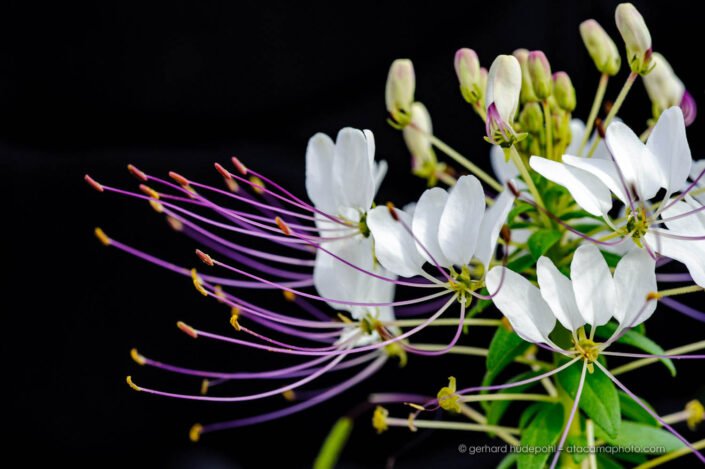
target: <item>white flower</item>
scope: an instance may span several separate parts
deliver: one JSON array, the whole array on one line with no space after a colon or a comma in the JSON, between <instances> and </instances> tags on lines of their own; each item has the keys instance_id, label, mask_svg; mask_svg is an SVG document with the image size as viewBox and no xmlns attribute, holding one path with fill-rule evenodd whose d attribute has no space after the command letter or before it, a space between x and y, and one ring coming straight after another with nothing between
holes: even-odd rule
<instances>
[{"instance_id":1,"label":"white flower","mask_svg":"<svg viewBox=\"0 0 705 469\"><path fill-rule=\"evenodd\" d=\"M685 87L682 81L677 77L672 68L665 58L659 53L654 53L652 57L652 71L643 77L644 84L650 99L659 111L675 106L679 106L683 99L685 92Z\"/></svg>"},{"instance_id":2,"label":"white flower","mask_svg":"<svg viewBox=\"0 0 705 469\"><path fill-rule=\"evenodd\" d=\"M396 209L396 221L387 207L378 207L369 212L367 223L376 241L375 251L379 262L387 269L403 277L409 277L422 274L425 261L445 267L469 265L473 259L486 268L492 259L501 227L505 221L514 199L513 195L508 191L501 193L490 208L485 211L485 195L479 180L473 176L462 176L450 192L440 188L433 188L425 191L415 206L413 217L402 211Z\"/></svg>"},{"instance_id":3,"label":"white flower","mask_svg":"<svg viewBox=\"0 0 705 469\"><path fill-rule=\"evenodd\" d=\"M522 77L521 67L517 59L511 55L499 55L493 62L490 68L488 78L485 101L487 111L493 103L499 115L506 124L511 125L516 114L519 101L519 96L521 91Z\"/></svg>"},{"instance_id":4,"label":"white flower","mask_svg":"<svg viewBox=\"0 0 705 469\"><path fill-rule=\"evenodd\" d=\"M705 252L704 241L696 238L705 234L702 212L693 212L701 206L692 198L680 196L675 199L670 199L673 193L683 190L691 170L692 160L686 136L683 114L679 107L671 107L661 115L647 143L643 143L626 125L618 122L611 124L606 133L606 143L614 159L582 158L570 155L563 155L563 164L532 155L530 161L531 167L548 179L565 187L583 209L594 215L601 216L612 226L607 214L612 207L612 193L627 206L627 222L623 227L615 229L630 237L640 246L645 242L648 247L658 253L684 263L698 285L705 286ZM663 198L658 201L658 208L652 208L651 201L661 189L666 190ZM663 222L669 230L658 227ZM675 220L668 220L675 216L680 216Z\"/></svg>"},{"instance_id":5,"label":"white flower","mask_svg":"<svg viewBox=\"0 0 705 469\"><path fill-rule=\"evenodd\" d=\"M310 139L306 155L306 186L309 197L317 209L336 220L347 223L347 227L319 214L316 221L323 241L317 252L314 270L314 285L322 297L353 302L382 303L391 302L394 295L394 286L393 282L377 279L366 271L391 279L395 277L375 262L373 251L373 242L364 222L367 213L371 207L378 187L386 171L386 163L374 161L375 146L373 134L367 130L363 131L345 127L339 133L335 144L327 135L319 133ZM377 316L382 320L393 319L392 307L367 307L341 304L334 301L328 301L333 308L349 311L355 319L360 319L369 313ZM342 259L355 266L347 265Z\"/></svg>"},{"instance_id":6,"label":"white flower","mask_svg":"<svg viewBox=\"0 0 705 469\"><path fill-rule=\"evenodd\" d=\"M621 259L612 276L606 262L596 246L585 243L576 250L571 266L571 280L564 276L548 258L542 256L537 263L538 288L522 276L504 267L495 267L487 274L486 283L496 306L507 318L518 335L530 342L548 344L560 350L549 337L555 326L556 320L573 333L586 324L595 327L606 324L612 317L620 323L614 335L618 334L625 328L631 328L648 319L656 308L656 301L647 301L647 296L656 290L655 262L644 250L632 250Z\"/></svg>"}]
</instances>

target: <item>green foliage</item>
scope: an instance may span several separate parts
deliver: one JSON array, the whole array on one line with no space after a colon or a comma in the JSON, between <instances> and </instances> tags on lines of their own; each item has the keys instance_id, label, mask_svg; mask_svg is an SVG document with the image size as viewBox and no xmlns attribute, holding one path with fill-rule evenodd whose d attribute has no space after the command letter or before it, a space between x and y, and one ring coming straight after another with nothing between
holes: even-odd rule
<instances>
[{"instance_id":1,"label":"green foliage","mask_svg":"<svg viewBox=\"0 0 705 469\"><path fill-rule=\"evenodd\" d=\"M648 424L652 426L659 426L659 423L641 406L637 403L628 395L622 391L618 391L621 411L623 416L635 421ZM640 398L642 402L651 408L651 407L645 400Z\"/></svg>"},{"instance_id":2,"label":"green foliage","mask_svg":"<svg viewBox=\"0 0 705 469\"><path fill-rule=\"evenodd\" d=\"M676 437L668 431L642 423L626 421L623 421L620 430L617 435L613 436L608 434L601 429L596 427L596 437L603 439L613 446L623 448L638 449L638 453L655 454L661 454L683 448L685 445Z\"/></svg>"},{"instance_id":3,"label":"green foliage","mask_svg":"<svg viewBox=\"0 0 705 469\"><path fill-rule=\"evenodd\" d=\"M587 373L579 404L579 408L611 437L615 437L619 434L621 420L620 403L616 388L610 379L600 370L596 368L592 374ZM557 375L557 381L573 400L575 399L581 375L581 365L579 363L569 367Z\"/></svg>"},{"instance_id":4,"label":"green foliage","mask_svg":"<svg viewBox=\"0 0 705 469\"><path fill-rule=\"evenodd\" d=\"M617 342L637 348L650 354L661 355L665 354L664 349L647 337L640 333L635 329L631 329L626 332ZM607 339L612 336L617 327L617 323L611 322L597 328L595 335L603 339ZM676 376L676 369L671 359L665 358L659 359L669 370L672 376Z\"/></svg>"},{"instance_id":5,"label":"green foliage","mask_svg":"<svg viewBox=\"0 0 705 469\"><path fill-rule=\"evenodd\" d=\"M486 361L486 372L482 382L482 386L489 386L499 374L508 365L518 356L524 353L532 344L523 340L514 331L509 331L503 327L498 327L490 344Z\"/></svg>"},{"instance_id":6,"label":"green foliage","mask_svg":"<svg viewBox=\"0 0 705 469\"><path fill-rule=\"evenodd\" d=\"M504 415L510 404L514 402L509 400L497 400L490 403L487 413L487 424L494 425L498 424L503 415ZM507 389L501 392L508 394L517 394L525 392L528 389L537 384L537 381ZM528 379L538 375L541 372L528 371L518 375L509 380L508 383L511 383Z\"/></svg>"},{"instance_id":7,"label":"green foliage","mask_svg":"<svg viewBox=\"0 0 705 469\"><path fill-rule=\"evenodd\" d=\"M313 469L329 469L334 468L348 440L353 427L353 420L348 417L342 417L334 424L326 438L313 464Z\"/></svg>"},{"instance_id":8,"label":"green foliage","mask_svg":"<svg viewBox=\"0 0 705 469\"><path fill-rule=\"evenodd\" d=\"M529 238L527 242L528 249L535 261L545 254L561 239L562 234L559 230L545 229L540 229L533 233Z\"/></svg>"},{"instance_id":9,"label":"green foliage","mask_svg":"<svg viewBox=\"0 0 705 469\"><path fill-rule=\"evenodd\" d=\"M551 456L550 447L556 444L562 432L564 423L564 408L559 404L545 404L521 434L521 445L524 447L531 447L536 449L536 452L521 452L518 457L518 469L541 469L545 467L549 457ZM547 451L539 451L539 449L546 447Z\"/></svg>"}]
</instances>

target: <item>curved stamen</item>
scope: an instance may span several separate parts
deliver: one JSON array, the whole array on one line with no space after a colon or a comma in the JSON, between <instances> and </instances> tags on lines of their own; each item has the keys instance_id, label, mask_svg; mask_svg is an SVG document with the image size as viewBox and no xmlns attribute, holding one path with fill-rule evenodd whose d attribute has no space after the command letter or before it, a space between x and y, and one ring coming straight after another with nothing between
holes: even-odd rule
<instances>
[{"instance_id":1,"label":"curved stamen","mask_svg":"<svg viewBox=\"0 0 705 469\"><path fill-rule=\"evenodd\" d=\"M558 447L551 463L550 469L554 469L559 459L571 426L576 415L580 399L583 389L585 381L588 362L585 360L583 364L581 375L573 404L563 432L559 441Z\"/></svg>"},{"instance_id":2,"label":"curved stamen","mask_svg":"<svg viewBox=\"0 0 705 469\"><path fill-rule=\"evenodd\" d=\"M403 346L405 350L416 355L427 356L439 356L446 353L455 346L461 336L464 325L464 320L466 308L466 304L465 301L461 301L460 314L455 334L449 344L437 350L424 350L405 344Z\"/></svg>"},{"instance_id":3,"label":"curved stamen","mask_svg":"<svg viewBox=\"0 0 705 469\"><path fill-rule=\"evenodd\" d=\"M705 169L703 169L693 181L676 197L666 204L662 204L656 212L656 216L674 205L681 200L697 186L699 181L705 176Z\"/></svg>"}]
</instances>

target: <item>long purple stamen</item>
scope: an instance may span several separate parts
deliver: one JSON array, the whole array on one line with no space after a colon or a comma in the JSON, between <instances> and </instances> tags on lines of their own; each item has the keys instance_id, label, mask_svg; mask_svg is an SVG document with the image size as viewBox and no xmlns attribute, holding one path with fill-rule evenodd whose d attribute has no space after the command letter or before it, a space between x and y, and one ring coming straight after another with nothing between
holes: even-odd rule
<instances>
[{"instance_id":1,"label":"long purple stamen","mask_svg":"<svg viewBox=\"0 0 705 469\"><path fill-rule=\"evenodd\" d=\"M612 352L606 351L604 352L600 352L604 355L607 355L623 357L640 358L653 358L676 359L705 359L705 354L699 355L680 355L658 354L644 354L638 353L616 352Z\"/></svg>"},{"instance_id":2,"label":"long purple stamen","mask_svg":"<svg viewBox=\"0 0 705 469\"><path fill-rule=\"evenodd\" d=\"M593 362L623 391L630 396L632 400L642 407L645 410L663 426L667 429L690 449L697 458L705 464L705 457L685 438L679 433L654 411L649 406L642 402L640 398L633 393L603 366L599 361Z\"/></svg>"},{"instance_id":3,"label":"long purple stamen","mask_svg":"<svg viewBox=\"0 0 705 469\"><path fill-rule=\"evenodd\" d=\"M688 273L657 273L656 278L658 282L693 282L692 276Z\"/></svg>"},{"instance_id":4,"label":"long purple stamen","mask_svg":"<svg viewBox=\"0 0 705 469\"><path fill-rule=\"evenodd\" d=\"M576 415L586 376L587 365L587 361L584 361L578 388L576 394L564 431L562 433L557 449L549 469L554 469L559 459L571 426Z\"/></svg>"},{"instance_id":5,"label":"long purple stamen","mask_svg":"<svg viewBox=\"0 0 705 469\"><path fill-rule=\"evenodd\" d=\"M663 297L658 300L668 306L674 310L680 313L702 322L705 322L705 313L704 313L684 304L681 303L671 298Z\"/></svg>"},{"instance_id":6,"label":"long purple stamen","mask_svg":"<svg viewBox=\"0 0 705 469\"><path fill-rule=\"evenodd\" d=\"M464 319L466 309L465 302L461 300L460 314L456 331L452 339L449 344L438 350L424 350L405 344L403 346L405 350L416 355L427 356L439 356L445 354L455 346L461 336L464 325Z\"/></svg>"}]
</instances>

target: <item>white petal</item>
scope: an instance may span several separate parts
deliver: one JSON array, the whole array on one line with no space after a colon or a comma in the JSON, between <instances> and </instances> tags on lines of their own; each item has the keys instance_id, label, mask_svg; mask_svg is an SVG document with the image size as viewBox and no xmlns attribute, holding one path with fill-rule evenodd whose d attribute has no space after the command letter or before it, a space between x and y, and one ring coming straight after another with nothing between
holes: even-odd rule
<instances>
[{"instance_id":1,"label":"white petal","mask_svg":"<svg viewBox=\"0 0 705 469\"><path fill-rule=\"evenodd\" d=\"M460 177L452 190L441 216L438 234L439 245L446 258L454 264L461 265L467 264L473 256L485 207L484 192L481 184L476 177L471 175Z\"/></svg>"},{"instance_id":2,"label":"white petal","mask_svg":"<svg viewBox=\"0 0 705 469\"><path fill-rule=\"evenodd\" d=\"M347 265L332 255L322 250L318 249L314 269L314 284L320 296L330 299L350 301L369 301L364 298L358 298L358 285L366 279L367 275ZM325 243L322 246L331 253L363 269L369 270L373 268L373 260L372 243L369 238L356 237L354 238ZM328 303L334 308L341 310L352 311L353 307L332 301Z\"/></svg>"},{"instance_id":3,"label":"white petal","mask_svg":"<svg viewBox=\"0 0 705 469\"><path fill-rule=\"evenodd\" d=\"M581 316L577 306L575 297L570 279L561 274L551 260L543 256L537 261L537 277L540 288L540 292L543 298L550 307L553 313L560 323L566 328L571 331L575 331L585 324L585 319Z\"/></svg>"},{"instance_id":4,"label":"white petal","mask_svg":"<svg viewBox=\"0 0 705 469\"><path fill-rule=\"evenodd\" d=\"M612 315L615 294L613 279L608 266L598 248L592 244L583 244L575 251L571 266L571 277L577 306L581 314L587 323L593 326L600 326L608 322Z\"/></svg>"},{"instance_id":5,"label":"white petal","mask_svg":"<svg viewBox=\"0 0 705 469\"><path fill-rule=\"evenodd\" d=\"M656 194L660 186L659 168L656 163L655 158L647 148L630 128L621 122L615 122L608 127L605 138L607 145L627 184L636 188L642 200L649 200Z\"/></svg>"},{"instance_id":6,"label":"white petal","mask_svg":"<svg viewBox=\"0 0 705 469\"><path fill-rule=\"evenodd\" d=\"M388 170L388 165L385 160L381 160L381 161L374 163L373 167L374 183L374 194L376 195L385 177Z\"/></svg>"},{"instance_id":7,"label":"white petal","mask_svg":"<svg viewBox=\"0 0 705 469\"><path fill-rule=\"evenodd\" d=\"M440 248L438 240L439 226L442 213L448 199L448 193L444 190L440 188L432 188L424 192L415 206L412 225L412 230L416 238L424 247L416 245L420 253L429 263L434 263L433 259L440 265L448 268L451 264L445 256Z\"/></svg>"},{"instance_id":8,"label":"white petal","mask_svg":"<svg viewBox=\"0 0 705 469\"><path fill-rule=\"evenodd\" d=\"M690 178L693 180L697 179L700 174L705 170L705 159L699 159L701 160L696 160L692 162L690 174ZM705 175L697 181L702 185L705 181Z\"/></svg>"},{"instance_id":9,"label":"white petal","mask_svg":"<svg viewBox=\"0 0 705 469\"><path fill-rule=\"evenodd\" d=\"M378 260L387 270L404 277L411 277L420 273L425 259L418 253L415 241L409 232L403 227L401 223L393 219L386 206L379 206L368 212L367 223L375 242L375 254ZM410 216L401 210L395 209L398 216L410 230L411 220Z\"/></svg>"},{"instance_id":10,"label":"white petal","mask_svg":"<svg viewBox=\"0 0 705 469\"><path fill-rule=\"evenodd\" d=\"M331 139L326 135L322 133L317 133L309 140L306 152L306 187L308 196L315 206L324 212L335 213L337 207L334 199L333 164L335 145Z\"/></svg>"},{"instance_id":11,"label":"white petal","mask_svg":"<svg viewBox=\"0 0 705 469\"><path fill-rule=\"evenodd\" d=\"M568 147L566 148L565 153L575 155L577 155L580 144L584 136L586 129L585 124L579 119L571 119L570 123L571 137L571 141Z\"/></svg>"},{"instance_id":12,"label":"white petal","mask_svg":"<svg viewBox=\"0 0 705 469\"><path fill-rule=\"evenodd\" d=\"M514 197L510 191L505 190L496 198L494 204L486 210L480 226L477 242L474 255L486 268L492 259L496 250L497 240L502 226L506 221L508 215L513 205Z\"/></svg>"},{"instance_id":13,"label":"white petal","mask_svg":"<svg viewBox=\"0 0 705 469\"><path fill-rule=\"evenodd\" d=\"M647 295L657 290L655 271L655 262L644 249L635 249L626 254L617 264L614 275L615 295L615 303L613 315L620 323L620 330L626 327L633 327L648 319L653 313L657 305L657 301L647 301Z\"/></svg>"},{"instance_id":14,"label":"white petal","mask_svg":"<svg viewBox=\"0 0 705 469\"><path fill-rule=\"evenodd\" d=\"M494 304L508 319L516 333L525 340L536 343L552 343L548 337L555 325L556 319L537 288L521 275L503 267L495 267L489 271L486 277L486 284L489 292L494 295L493 300Z\"/></svg>"},{"instance_id":15,"label":"white petal","mask_svg":"<svg viewBox=\"0 0 705 469\"><path fill-rule=\"evenodd\" d=\"M599 179L585 171L538 156L532 156L529 161L531 167L540 174L552 181L565 187L571 194L575 200L584 210L593 215L600 216L608 212L612 204L610 191Z\"/></svg>"},{"instance_id":16,"label":"white petal","mask_svg":"<svg viewBox=\"0 0 705 469\"><path fill-rule=\"evenodd\" d=\"M616 166L608 154L606 158L598 158L595 156L592 158L580 157L566 154L562 156L562 161L569 166L583 170L591 174L600 180L615 195L623 202L627 204L628 200L625 194L624 187Z\"/></svg>"},{"instance_id":17,"label":"white petal","mask_svg":"<svg viewBox=\"0 0 705 469\"><path fill-rule=\"evenodd\" d=\"M519 174L518 170L511 160L507 162L503 149L497 145L492 145L490 152L490 161L493 171L499 182L504 186L509 180L517 178Z\"/></svg>"},{"instance_id":18,"label":"white petal","mask_svg":"<svg viewBox=\"0 0 705 469\"><path fill-rule=\"evenodd\" d=\"M647 147L654 156L659 169L659 175L661 179L661 186L667 190L667 196L673 192L681 190L684 186L691 169L692 158L687 138L682 110L678 107L672 107L661 114L647 142Z\"/></svg>"},{"instance_id":19,"label":"white petal","mask_svg":"<svg viewBox=\"0 0 705 469\"><path fill-rule=\"evenodd\" d=\"M510 55L500 55L493 62L489 70L486 90L485 103L487 108L494 103L500 115L504 122L510 125L512 124L517 110L521 88L522 78L521 68L517 59Z\"/></svg>"},{"instance_id":20,"label":"white petal","mask_svg":"<svg viewBox=\"0 0 705 469\"><path fill-rule=\"evenodd\" d=\"M665 220L678 216L682 217L674 220L666 221L665 223L669 230L685 235L692 236L705 235L705 211L694 211L703 206L687 195L684 200L680 200L661 212L661 218ZM670 204L673 199L670 199L666 205Z\"/></svg>"},{"instance_id":21,"label":"white petal","mask_svg":"<svg viewBox=\"0 0 705 469\"><path fill-rule=\"evenodd\" d=\"M369 153L370 149L368 140L362 131L350 128L344 128L337 135L333 168L334 189L339 193L338 205L362 211L366 211L371 207L374 196L374 179L373 170Z\"/></svg>"},{"instance_id":22,"label":"white petal","mask_svg":"<svg viewBox=\"0 0 705 469\"><path fill-rule=\"evenodd\" d=\"M696 284L705 288L705 248L700 241L692 241L667 238L663 236L658 236L653 233L646 233L645 238L646 242L661 255L675 260L684 264Z\"/></svg>"}]
</instances>

